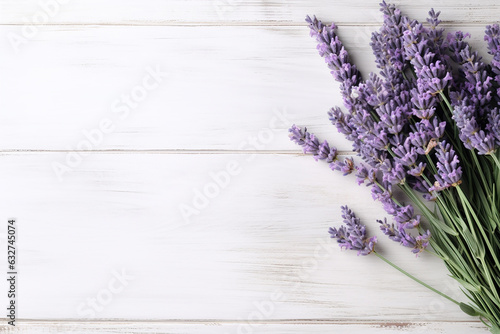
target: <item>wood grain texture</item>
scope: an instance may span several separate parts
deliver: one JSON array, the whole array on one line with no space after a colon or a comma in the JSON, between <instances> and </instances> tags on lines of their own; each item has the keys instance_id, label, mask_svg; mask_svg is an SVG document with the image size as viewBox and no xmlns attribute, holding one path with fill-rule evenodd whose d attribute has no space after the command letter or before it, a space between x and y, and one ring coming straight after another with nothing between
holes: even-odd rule
<instances>
[{"instance_id":1,"label":"wood grain texture","mask_svg":"<svg viewBox=\"0 0 500 334\"><path fill-rule=\"evenodd\" d=\"M4 61L0 63L0 75L11 80L0 81L0 98L4 111L0 117L0 150L87 150L117 149L146 150L150 149L273 150L298 150L288 139L287 129L294 123L307 127L321 138L327 139L341 150L350 150L351 146L329 122L326 113L332 106L342 105L337 84L330 75L328 69L315 50L315 42L308 36L307 27L167 27L93 27L66 26L62 27L46 27L17 54L11 49L7 40L3 40ZM369 45L370 30L365 31L358 27L341 27L339 33L363 73L376 70ZM143 79L150 76L148 68L165 72L156 88L148 90L143 87ZM103 136L89 141L83 132L94 133L106 118L112 123L112 131ZM466 27L473 34L473 45L484 51L481 27ZM12 27L0 27L0 35L11 31ZM147 85L154 85L156 81L150 80Z\"/></svg>"},{"instance_id":2,"label":"wood grain texture","mask_svg":"<svg viewBox=\"0 0 500 334\"><path fill-rule=\"evenodd\" d=\"M330 125L325 114L332 105L341 105L336 85L315 50L303 21L307 13L340 23L339 33L362 72L374 70L369 42L370 34L381 22L377 0L304 1L184 0L73 0L54 8L54 0L0 0L0 103L0 221L16 216L19 228L19 322L16 329L0 324L1 333L298 333L486 333L484 326L376 259L341 251L327 236L327 227L340 224L340 204L348 204L380 239L379 250L412 273L456 299L466 300L439 260L427 255L417 259L407 250L380 235L375 220L385 215L365 188L355 186L353 177L343 177L303 155L287 140L287 128L294 122L335 143L340 150L349 152L350 146ZM448 30L461 29L472 32L472 44L483 51L483 25L498 21L499 7L496 1L440 0L431 2L396 1L403 11L422 21L431 6L443 10L442 18ZM124 107L123 96L145 92L147 96L135 106ZM167 73L156 88L150 74L157 69ZM58 177L54 170L55 165L68 168ZM5 230L0 229L1 245L6 241ZM0 268L6 268L5 256L0 257ZM6 280L0 280L0 291L6 290ZM3 291L0 304L6 305Z\"/></svg>"},{"instance_id":3,"label":"wood grain texture","mask_svg":"<svg viewBox=\"0 0 500 334\"><path fill-rule=\"evenodd\" d=\"M357 257L354 252L343 252L328 238L327 227L340 224L340 204L348 204L381 240L379 248L396 262L434 286L463 301L459 288L449 279L440 260L427 255L417 258L408 250L380 235L375 219L383 217L383 210L370 199L369 189L356 186L354 177L344 177L309 158L291 155L197 154L92 154L60 183L52 172L51 165L65 154L8 154L0 157L0 212L17 217L20 271L19 317L23 319L139 319L143 320L202 319L248 320L305 319L395 321L465 321L472 320L451 303L419 286L374 257ZM227 181L221 175L219 191L214 190L214 174L224 170L238 170ZM199 212L184 220L180 205L198 208ZM121 285L117 273L134 277ZM198 191L208 194L208 205L198 198ZM0 291L6 290L6 281L2 280ZM237 168L227 169L228 163L236 164ZM6 259L2 256L0 266L4 268ZM91 299L97 299L97 307L92 306Z\"/></svg>"},{"instance_id":4,"label":"wood grain texture","mask_svg":"<svg viewBox=\"0 0 500 334\"><path fill-rule=\"evenodd\" d=\"M0 0L0 24L20 24L33 21L33 17L39 13L48 12L46 21L42 16L38 20L47 24L117 24L140 25L159 25L194 24L198 25L217 24L246 24L251 25L288 24L302 24L306 14L314 14L341 23L355 24L362 22L373 24L381 21L379 0L339 0L335 1L323 0L310 1L306 0L296 0L292 1L280 0L249 1L241 0L152 0L145 1L135 0L109 0L104 2L97 0L57 0L64 5L56 6L41 6L40 3L53 3L54 1L47 0L40 2L36 0ZM499 2L492 0L473 1L467 0L438 0L430 2L415 2L396 0L391 2L397 4L402 11L413 17L423 21L431 7L443 11L442 18L447 21L469 23L489 23L498 21Z\"/></svg>"},{"instance_id":5,"label":"wood grain texture","mask_svg":"<svg viewBox=\"0 0 500 334\"><path fill-rule=\"evenodd\" d=\"M306 323L297 321L286 323L263 323L251 324L211 322L207 323L163 323L153 322L147 323L117 322L30 322L21 324L15 331L4 327L4 333L39 334L39 333L50 334L72 333L76 334L99 333L103 334L124 333L149 334L176 334L180 333L187 334L201 333L206 334L225 333L285 333L296 334L310 333L314 334L318 333L345 333L356 334L360 333L387 334L403 333L410 334L438 334L445 333L468 334L481 334L488 333L480 323L457 322L448 324L438 323L414 323L416 324L391 322L381 323L339 323L339 324L324 322Z\"/></svg>"}]
</instances>

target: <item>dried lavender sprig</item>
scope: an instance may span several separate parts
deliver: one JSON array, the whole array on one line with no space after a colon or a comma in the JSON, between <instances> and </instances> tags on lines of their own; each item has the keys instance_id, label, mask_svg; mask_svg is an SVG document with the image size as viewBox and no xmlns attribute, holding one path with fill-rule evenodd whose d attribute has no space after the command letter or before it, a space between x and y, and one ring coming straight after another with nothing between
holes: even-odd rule
<instances>
[{"instance_id":1,"label":"dried lavender sprig","mask_svg":"<svg viewBox=\"0 0 500 334\"><path fill-rule=\"evenodd\" d=\"M302 147L305 154L312 154L316 161L321 160L326 161L331 169L340 171L345 175L350 174L355 168L352 158L346 158L342 161L338 160L337 154L337 150L335 147L331 147L325 139L321 144L314 134L309 133L306 128L303 130L295 125L293 125L289 130L289 139Z\"/></svg>"},{"instance_id":2,"label":"dried lavender sprig","mask_svg":"<svg viewBox=\"0 0 500 334\"><path fill-rule=\"evenodd\" d=\"M500 142L496 128L495 120L497 111L494 104L498 105L498 97L493 100L493 96L497 93L494 83L498 77L494 77L488 70L488 68L476 51L473 51L471 47L465 40L466 35L458 31L454 36L450 34L449 39L454 42L450 44L450 48L454 55L454 60L460 65L460 71L465 79L462 85L454 88L456 89L450 93L450 101L453 117L459 130L459 138L467 149L476 149L479 155L490 155L495 153L496 149L500 146ZM490 53L493 53L497 43L497 38L494 26L487 28L485 38L488 42ZM495 72L495 55L492 63L492 67Z\"/></svg>"},{"instance_id":3,"label":"dried lavender sprig","mask_svg":"<svg viewBox=\"0 0 500 334\"><path fill-rule=\"evenodd\" d=\"M427 31L427 35L431 45L432 49L438 54L443 56L448 57L445 53L446 53L447 43L446 39L444 35L444 28L440 28L439 25L442 21L439 19L440 11L436 12L432 8L429 12L429 17L426 21L431 25Z\"/></svg>"},{"instance_id":4,"label":"dried lavender sprig","mask_svg":"<svg viewBox=\"0 0 500 334\"><path fill-rule=\"evenodd\" d=\"M330 164L330 168L343 171L345 175L349 173L355 168L352 159L346 159L345 162L340 162L337 158L337 150L330 147L326 141L322 143L312 134L294 125L289 130L291 140L303 147L304 153L313 154L315 160L324 160ZM378 198L383 202L387 211L394 215L397 222L400 233L405 236L404 246L413 247L412 252L419 254L428 244L428 240L430 236L430 232L415 238L406 233L405 229L411 229L419 225L420 218L414 215L413 208L410 204L402 208L397 206L392 197L392 193L387 190ZM359 254L366 255L370 253L373 249L369 244L374 244L374 240L363 242L360 240L365 240L365 232L364 227L359 227L359 221L347 207L343 208L343 215L347 228L331 229L330 233L337 238L339 243L344 247L348 249L355 249L359 250ZM383 187L375 180L377 189ZM384 193L390 195L384 197ZM385 186L390 188L390 185Z\"/></svg>"},{"instance_id":5,"label":"dried lavender sprig","mask_svg":"<svg viewBox=\"0 0 500 334\"><path fill-rule=\"evenodd\" d=\"M487 41L489 52L493 57L491 64L493 72L496 74L495 78L496 82L500 85L500 28L498 24L494 24L486 26L484 40Z\"/></svg>"},{"instance_id":6,"label":"dried lavender sprig","mask_svg":"<svg viewBox=\"0 0 500 334\"><path fill-rule=\"evenodd\" d=\"M345 115L337 108L333 108L329 113L330 119L334 125L350 139L354 142L354 149L363 156L361 148L364 146L363 139L365 136L373 131L374 121L372 118L372 113L367 102L361 98L360 93L361 76L355 65L351 61L349 55L341 41L335 33L336 26L333 24L330 26L326 26L315 17L311 18L308 16L306 20L309 24L311 35L317 39L319 54L324 58L329 67L334 78L341 83L340 89L343 97L344 104L351 114Z\"/></svg>"},{"instance_id":7,"label":"dried lavender sprig","mask_svg":"<svg viewBox=\"0 0 500 334\"><path fill-rule=\"evenodd\" d=\"M366 256L374 251L374 247L377 242L376 236L368 238L366 235L366 226L361 224L359 218L357 218L353 211L346 206L341 206L343 222L344 224L339 229L330 227L329 231L331 238L335 238L341 247L350 250L357 250L359 255Z\"/></svg>"},{"instance_id":8,"label":"dried lavender sprig","mask_svg":"<svg viewBox=\"0 0 500 334\"><path fill-rule=\"evenodd\" d=\"M325 141L321 143L314 135L309 133L306 129L302 130L294 124L289 130L290 134L290 139L294 142L303 147L304 153L312 154L315 160L323 160L330 164L331 170L340 170L346 175L352 172L355 167L352 159L346 158L343 162L337 159L337 150L333 148ZM404 229L413 229L419 225L420 217L414 215L413 206L409 205L402 207L398 205L393 198L390 183L385 182L379 183L374 175L373 183L377 183L373 187L377 190L382 190L376 196L383 204L385 210L390 214L394 216L400 229L405 233ZM419 243L417 248L417 240L426 240L426 235L420 235L415 239L408 239L406 245L409 246L411 242L414 249L418 249L418 253L423 249L428 246L428 243ZM335 231L340 236L345 234L343 228ZM361 173L365 173L362 169L358 169L358 180ZM349 239L344 238L346 243ZM345 215L349 214L346 211Z\"/></svg>"},{"instance_id":9,"label":"dried lavender sprig","mask_svg":"<svg viewBox=\"0 0 500 334\"><path fill-rule=\"evenodd\" d=\"M452 146L446 142L442 142L439 146L439 148L437 151L436 156L438 160L437 165L438 173L439 174L435 175L436 182L432 190L440 191L447 188L451 187L455 187L461 184L462 174L462 169L460 165L460 162Z\"/></svg>"},{"instance_id":10,"label":"dried lavender sprig","mask_svg":"<svg viewBox=\"0 0 500 334\"><path fill-rule=\"evenodd\" d=\"M472 315L479 315L470 306L459 302L422 281L401 268L390 261L375 250L375 245L378 239L374 236L369 238L366 237L366 228L355 215L353 211L346 206L341 206L344 225L342 225L339 229L330 227L329 231L331 238L335 238L341 247L350 250L357 250L359 255L365 256L373 253L382 260L400 272L423 286L449 300L467 311ZM429 237L426 238L415 239L416 246L415 247L416 253L419 253L425 246L423 248L419 248L418 244L422 245L428 242Z\"/></svg>"},{"instance_id":11,"label":"dried lavender sprig","mask_svg":"<svg viewBox=\"0 0 500 334\"><path fill-rule=\"evenodd\" d=\"M343 222L344 224L339 229L330 227L329 230L331 237L337 239L340 247L350 250L357 250L359 255L365 256L372 253L397 270L423 286L449 300L459 306L464 310L466 310L472 315L478 315L474 309L467 305L459 302L422 281L404 270L387 259L375 250L375 245L378 239L374 236L370 238L366 237L366 226L361 224L359 218L357 218L353 211L346 206L341 206ZM415 245L415 253L419 253L425 246L422 247L423 244L428 243L429 236L425 237L414 239Z\"/></svg>"},{"instance_id":12,"label":"dried lavender sprig","mask_svg":"<svg viewBox=\"0 0 500 334\"><path fill-rule=\"evenodd\" d=\"M400 226L395 226L394 223L389 224L385 218L384 221L378 220L376 221L380 224L380 228L383 232L386 235L392 240L398 242L404 246L412 248L412 252L418 255L420 253L428 247L431 235L429 229L423 234L415 237L407 232L402 224L397 224Z\"/></svg>"},{"instance_id":13,"label":"dried lavender sprig","mask_svg":"<svg viewBox=\"0 0 500 334\"><path fill-rule=\"evenodd\" d=\"M477 64L470 66L460 62L458 68L466 69L470 76L464 71L465 82L461 77L451 78L449 59L461 57L468 51L462 42L450 40L450 58L445 47L448 41L442 39L442 29L436 28L439 24L438 13L431 11L428 21L431 27L427 29L414 20L403 32L403 39L408 37L409 44L400 46L398 41L387 41L385 47L393 52L386 58L380 57L383 78L392 76L394 88L387 87L388 80L382 81L374 75L351 90L344 102L353 102L347 106L349 113L344 116L338 109L330 114L333 122L353 143L353 147L368 164L366 173L358 170L358 177L373 184L372 194L383 202L387 211L402 219L407 218L405 210L391 199L390 188L393 182L400 186L428 218L433 226L441 223L411 191L410 187L428 193L436 183L429 179L436 179L438 186L452 184L461 182L456 171L462 167L450 156L433 149L436 143L443 140L445 128L441 119L448 117L443 102L452 110L448 100L448 90L455 91L463 90L469 102L463 106L474 108L466 118L457 120L469 135L467 140L485 153L489 153L496 163L498 159L493 152L491 139L498 140L498 111L497 107L500 91L495 81L480 73L484 68ZM481 191L471 193L472 203L465 208L456 203L456 191L449 189L442 192L442 197L433 190L434 198L447 224L460 227L459 221L449 222L463 217L463 208L471 215L477 214L488 223L488 208L475 212L475 208L485 195ZM475 170L480 171L485 162L492 162L483 159L473 167L470 159L476 159L473 151L469 154L448 130L444 139L453 143L465 163L469 177L476 178ZM395 54L392 50L403 49L414 69L417 80L398 74ZM492 311L497 309L487 295L473 294L475 303L484 308L486 302ZM394 6L386 5L384 26L390 27L392 19L396 18ZM452 241L443 232L449 233L462 242L456 231L438 227L437 239ZM483 315L498 325L500 312L493 311ZM475 285L476 279L468 274L468 269L459 272L459 276ZM411 120L405 124L401 115L408 113L407 100L410 100ZM373 187L382 183L377 180L377 173L383 173L382 189ZM471 307L459 306L469 314L477 315L476 311L470 313ZM404 142L409 133L413 135L409 145ZM382 40L378 38L375 50L380 50ZM476 60L475 54L469 52L466 58ZM500 248L499 241L493 237L496 249ZM379 107L398 99L388 107ZM452 274L457 275L456 268L454 263ZM475 266L475 262L471 260L467 265ZM413 158L412 151L417 153L417 159ZM450 259L445 256L444 260L451 264ZM453 244L446 241L452 249ZM350 78L340 77L344 81ZM404 81L401 85L397 79ZM394 148L399 155L394 154ZM467 183L472 184L470 178ZM463 247L465 252L470 251Z\"/></svg>"},{"instance_id":14,"label":"dried lavender sprig","mask_svg":"<svg viewBox=\"0 0 500 334\"><path fill-rule=\"evenodd\" d=\"M402 36L405 30L414 25L414 21L412 21L407 17L401 14L401 11L394 6L383 1L380 5L380 10L384 15L384 23L379 32L372 33L372 41L370 44L376 59L377 66L381 69L382 76L386 78L386 88L390 91L393 87L397 89L398 85L405 81L404 71L409 65L408 61L405 59L405 55Z\"/></svg>"},{"instance_id":15,"label":"dried lavender sprig","mask_svg":"<svg viewBox=\"0 0 500 334\"><path fill-rule=\"evenodd\" d=\"M354 148L369 165L375 168L382 166L384 161L390 165L399 165L391 163L393 158L380 153L388 149L389 145L397 145L396 150L404 148L401 133L408 123L408 118L412 115L410 94L399 97L393 97L387 105L389 93L385 93L379 79L373 75L365 83L360 83L358 87L357 108L351 108L351 114L344 115L338 108L332 109L330 118L340 131L354 142ZM430 87L435 89L430 94L442 89L449 79L445 73L443 77L437 84L434 76L440 75L439 70L443 71L440 61L425 63L430 59L435 61L436 57L431 57L422 58L418 56L414 56L419 62L419 68L422 72L422 80L427 79ZM391 181L404 179L407 172L410 176L423 175L425 168L425 163L416 161L417 157L415 154L414 159L406 161L408 169L395 168L391 170L389 175L394 175ZM346 50L335 35L330 38L333 42L334 47L326 48L324 43L325 39L320 37L320 54L324 57L323 51L338 52L338 56L333 58L343 61L348 61ZM318 37L318 33L325 28L319 20L308 18L312 35ZM375 107L381 122L375 124L369 113L359 107L371 105ZM385 209L392 214L396 213L397 209L390 200L384 200L383 204ZM337 71L340 67L341 63L337 62L330 67ZM389 10L387 15L389 22L393 13ZM425 47L423 54L429 53L429 47ZM400 27L401 31L408 28ZM390 134L391 138L385 135L386 133ZM352 107L353 103L346 105ZM336 27L332 25L332 31ZM415 152L415 148L409 149ZM409 21L403 19L404 23ZM422 82L419 86L424 86ZM416 26L415 22L411 23Z\"/></svg>"},{"instance_id":16,"label":"dried lavender sprig","mask_svg":"<svg viewBox=\"0 0 500 334\"><path fill-rule=\"evenodd\" d=\"M331 73L336 80L341 83L341 92L344 99L344 103L353 107L356 103L352 95L352 88L361 82L361 75L356 66L351 61L348 53L335 32L336 27L333 23L329 26L326 26L319 20L315 16L311 17L307 16L305 21L309 24L311 36L315 38L318 43L317 48L320 56L324 58L328 66L331 70Z\"/></svg>"}]
</instances>

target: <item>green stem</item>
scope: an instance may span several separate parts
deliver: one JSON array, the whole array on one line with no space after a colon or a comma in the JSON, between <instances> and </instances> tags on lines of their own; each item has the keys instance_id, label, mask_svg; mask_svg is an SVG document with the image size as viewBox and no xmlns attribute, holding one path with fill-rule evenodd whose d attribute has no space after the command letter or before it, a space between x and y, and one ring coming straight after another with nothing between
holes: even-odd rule
<instances>
[{"instance_id":1,"label":"green stem","mask_svg":"<svg viewBox=\"0 0 500 334\"><path fill-rule=\"evenodd\" d=\"M443 100L447 106L450 112L454 111L453 110L453 107L451 105L449 101L443 92L442 91L439 93Z\"/></svg>"},{"instance_id":2,"label":"green stem","mask_svg":"<svg viewBox=\"0 0 500 334\"><path fill-rule=\"evenodd\" d=\"M500 162L498 158L495 153L493 153L489 155L493 158L493 159L498 169L500 170Z\"/></svg>"},{"instance_id":3,"label":"green stem","mask_svg":"<svg viewBox=\"0 0 500 334\"><path fill-rule=\"evenodd\" d=\"M430 290L436 293L454 303L459 306L462 304L445 294L439 291L427 284L410 274L390 261L377 252L375 250L373 253L382 260L403 274Z\"/></svg>"},{"instance_id":4,"label":"green stem","mask_svg":"<svg viewBox=\"0 0 500 334\"><path fill-rule=\"evenodd\" d=\"M495 254L495 252L483 228L481 223L478 218L472 206L469 202L467 198L459 186L458 185L457 190L464 207L464 209L470 224L474 238L476 239L479 244L480 240L477 239L474 229L472 225L472 220L467 212L472 216L477 227L482 235L484 241L489 250L495 264L497 268L500 268L500 264ZM489 268L485 262L484 254L479 258L483 267L483 271L485 275L492 292L497 300L500 299L495 285L491 276Z\"/></svg>"},{"instance_id":5,"label":"green stem","mask_svg":"<svg viewBox=\"0 0 500 334\"><path fill-rule=\"evenodd\" d=\"M425 154L428 166L430 166L431 171L433 174L437 174L437 169L434 163L429 155L430 154Z\"/></svg>"},{"instance_id":6,"label":"green stem","mask_svg":"<svg viewBox=\"0 0 500 334\"><path fill-rule=\"evenodd\" d=\"M474 149L470 150L472 156L478 172L483 183L484 187L484 189L488 190L488 195L492 194L491 193L490 189L490 185L486 180L485 176L483 172L483 169L480 163L474 150L472 150ZM492 154L493 156L495 155L493 154Z\"/></svg>"}]
</instances>

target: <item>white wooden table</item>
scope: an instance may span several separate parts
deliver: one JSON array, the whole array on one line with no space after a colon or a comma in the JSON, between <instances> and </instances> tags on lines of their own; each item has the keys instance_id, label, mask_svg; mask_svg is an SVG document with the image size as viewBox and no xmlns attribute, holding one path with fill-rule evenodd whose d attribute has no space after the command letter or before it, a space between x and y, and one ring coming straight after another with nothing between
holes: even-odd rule
<instances>
[{"instance_id":1,"label":"white wooden table","mask_svg":"<svg viewBox=\"0 0 500 334\"><path fill-rule=\"evenodd\" d=\"M9 217L17 217L19 242L18 321L15 331L3 319L0 327L3 332L30 333L405 333L486 333L482 324L374 258L343 251L327 237L327 228L340 223L340 205L348 204L379 238L379 249L400 266L461 301L466 300L439 260L425 256L418 257L381 235L375 222L385 214L372 200L368 189L356 186L354 177L344 177L307 157L286 138L290 124L306 125L314 132L336 144L343 154L349 154L350 146L327 121L326 110L341 103L336 85L316 51L303 20L307 13L338 22L340 35L364 74L374 69L369 43L370 33L382 23L377 0L299 0L293 1L195 0L58 0L14 0L0 0L0 225L2 250L6 242L6 222ZM500 12L497 0L440 0L415 2L399 1L400 9L423 22L432 4L441 11L447 28L471 31L473 44L482 49L483 26L498 20ZM7 283L1 279L2 307L5 311ZM1 272L6 271L6 254L1 253Z\"/></svg>"}]
</instances>

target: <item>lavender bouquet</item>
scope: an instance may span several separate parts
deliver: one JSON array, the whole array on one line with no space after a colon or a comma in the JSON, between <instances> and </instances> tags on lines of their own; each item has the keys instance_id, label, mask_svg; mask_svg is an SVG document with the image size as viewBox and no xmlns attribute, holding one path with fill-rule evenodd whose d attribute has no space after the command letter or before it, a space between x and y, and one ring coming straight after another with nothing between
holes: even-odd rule
<instances>
[{"instance_id":1,"label":"lavender bouquet","mask_svg":"<svg viewBox=\"0 0 500 334\"><path fill-rule=\"evenodd\" d=\"M371 44L380 74L371 73L364 81L337 35L335 23L327 26L314 17L306 17L311 33L318 43L317 49L329 67L334 78L338 81L346 112L337 107L331 109L328 113L330 121L352 144L353 149L363 161L356 164L352 158L339 159L336 149L307 131L294 125L289 130L291 139L317 160L326 161L332 170L339 170L345 175L355 171L358 183L371 187L372 199L380 201L391 220L377 220L384 234L417 254L426 251L442 259L454 279L459 282L471 303L461 303L438 291L393 264L376 251L377 238L367 236L366 228L348 207L342 207L344 226L329 229L330 236L336 239L342 248L357 250L359 255L374 254L414 280L455 303L467 314L479 317L493 333L500 333L500 212L500 165L498 149L500 142L500 29L497 25L486 26L485 39L493 59L488 65L467 42L468 34L459 31L446 35L440 26L439 13L431 10L425 25L402 15L400 10L384 2L380 5L385 19L380 31L372 33ZM406 202L398 200L394 194L398 188L405 194Z\"/></svg>"}]
</instances>

